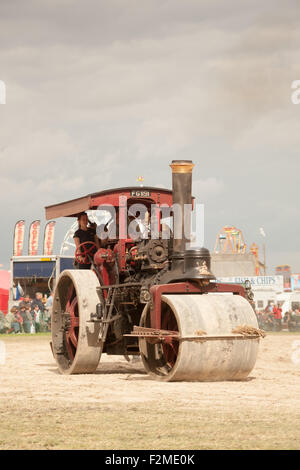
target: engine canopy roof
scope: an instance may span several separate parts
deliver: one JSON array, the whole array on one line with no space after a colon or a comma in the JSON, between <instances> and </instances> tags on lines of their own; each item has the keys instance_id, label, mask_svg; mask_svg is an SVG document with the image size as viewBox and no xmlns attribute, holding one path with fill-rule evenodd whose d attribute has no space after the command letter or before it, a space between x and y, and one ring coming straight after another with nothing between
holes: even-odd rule
<instances>
[{"instance_id":1,"label":"engine canopy roof","mask_svg":"<svg viewBox=\"0 0 300 470\"><path fill-rule=\"evenodd\" d=\"M46 220L62 217L75 217L82 212L89 210L96 210L99 206L110 205L115 207L119 207L121 201L122 206L126 204L129 206L138 203L143 204L147 206L153 204L159 205L164 204L171 206L173 201L172 191L164 188L150 187L125 187L123 188L116 188L94 193L78 198L45 207L46 216Z\"/></svg>"}]
</instances>

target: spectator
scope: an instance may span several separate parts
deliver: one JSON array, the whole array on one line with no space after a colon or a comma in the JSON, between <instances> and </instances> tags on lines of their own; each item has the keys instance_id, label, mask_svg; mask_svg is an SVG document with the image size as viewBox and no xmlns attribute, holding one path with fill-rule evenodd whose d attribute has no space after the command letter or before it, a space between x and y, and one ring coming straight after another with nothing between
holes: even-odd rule
<instances>
[{"instance_id":1,"label":"spectator","mask_svg":"<svg viewBox=\"0 0 300 470\"><path fill-rule=\"evenodd\" d=\"M31 303L31 299L30 299L29 295L26 294L23 299L23 300L20 301L19 306L20 308L25 307L25 309L28 305L30 308Z\"/></svg>"},{"instance_id":2,"label":"spectator","mask_svg":"<svg viewBox=\"0 0 300 470\"><path fill-rule=\"evenodd\" d=\"M4 334L6 332L5 323L5 317L4 313L0 310L0 334Z\"/></svg>"},{"instance_id":3,"label":"spectator","mask_svg":"<svg viewBox=\"0 0 300 470\"><path fill-rule=\"evenodd\" d=\"M264 325L263 329L267 331L275 331L275 322L274 317L272 312L270 312L266 311L263 315L263 325Z\"/></svg>"},{"instance_id":4,"label":"spectator","mask_svg":"<svg viewBox=\"0 0 300 470\"><path fill-rule=\"evenodd\" d=\"M14 329L12 325L15 320L15 314L17 310L17 309L15 306L11 308L10 313L9 311L5 317L5 321L4 325L7 333L11 333L15 330Z\"/></svg>"},{"instance_id":5,"label":"spectator","mask_svg":"<svg viewBox=\"0 0 300 470\"><path fill-rule=\"evenodd\" d=\"M15 334L23 332L22 331L23 320L21 315L19 311L17 309L14 314L14 318L11 324Z\"/></svg>"},{"instance_id":6,"label":"spectator","mask_svg":"<svg viewBox=\"0 0 300 470\"><path fill-rule=\"evenodd\" d=\"M35 298L32 302L31 305L31 309L34 310L36 304L38 306L40 311L44 312L44 305L42 301L43 296L42 293L38 292L35 294Z\"/></svg>"},{"instance_id":7,"label":"spectator","mask_svg":"<svg viewBox=\"0 0 300 470\"><path fill-rule=\"evenodd\" d=\"M51 291L46 303L47 310L48 309L50 309L52 307L53 303L53 291Z\"/></svg>"},{"instance_id":8,"label":"spectator","mask_svg":"<svg viewBox=\"0 0 300 470\"><path fill-rule=\"evenodd\" d=\"M288 326L288 322L289 314L288 316L289 312L287 310L284 314L282 321L283 322L282 324L283 328L289 327Z\"/></svg>"},{"instance_id":9,"label":"spectator","mask_svg":"<svg viewBox=\"0 0 300 470\"><path fill-rule=\"evenodd\" d=\"M51 291L46 303L44 313L44 320L47 326L47 331L49 331L50 330L49 325L50 327L51 314L53 302L53 292Z\"/></svg>"},{"instance_id":10,"label":"spectator","mask_svg":"<svg viewBox=\"0 0 300 470\"><path fill-rule=\"evenodd\" d=\"M43 323L43 311L41 310L40 309L38 304L35 304L34 308L31 313L33 318L35 329L35 330L37 333L41 331L41 327Z\"/></svg>"},{"instance_id":11,"label":"spectator","mask_svg":"<svg viewBox=\"0 0 300 470\"><path fill-rule=\"evenodd\" d=\"M273 314L275 322L274 321L275 330L279 330L279 332L282 328L282 309L278 306L280 305L275 306L274 304L273 310Z\"/></svg>"},{"instance_id":12,"label":"spectator","mask_svg":"<svg viewBox=\"0 0 300 470\"><path fill-rule=\"evenodd\" d=\"M46 307L47 299L47 295L46 294L42 297L42 302L45 310Z\"/></svg>"},{"instance_id":13,"label":"spectator","mask_svg":"<svg viewBox=\"0 0 300 470\"><path fill-rule=\"evenodd\" d=\"M24 313L21 312L21 314L23 318L23 331L26 333L31 333L31 327L33 323L32 315L31 315L29 306L27 306Z\"/></svg>"},{"instance_id":14,"label":"spectator","mask_svg":"<svg viewBox=\"0 0 300 470\"><path fill-rule=\"evenodd\" d=\"M296 331L300 331L300 312L299 308L297 308L294 313L295 325L295 329Z\"/></svg>"},{"instance_id":15,"label":"spectator","mask_svg":"<svg viewBox=\"0 0 300 470\"><path fill-rule=\"evenodd\" d=\"M26 309L24 305L22 306L21 307L19 311L20 317L21 315L22 320L23 332L24 330L24 322L26 313Z\"/></svg>"},{"instance_id":16,"label":"spectator","mask_svg":"<svg viewBox=\"0 0 300 470\"><path fill-rule=\"evenodd\" d=\"M259 328L263 329L264 327L264 312L260 311L257 312L257 317Z\"/></svg>"},{"instance_id":17,"label":"spectator","mask_svg":"<svg viewBox=\"0 0 300 470\"><path fill-rule=\"evenodd\" d=\"M293 311L288 311L287 314L287 320L288 330L292 332L296 331L296 326L295 315Z\"/></svg>"},{"instance_id":18,"label":"spectator","mask_svg":"<svg viewBox=\"0 0 300 470\"><path fill-rule=\"evenodd\" d=\"M268 304L265 311L267 312L265 313L271 313L273 311L274 303L272 302Z\"/></svg>"}]
</instances>

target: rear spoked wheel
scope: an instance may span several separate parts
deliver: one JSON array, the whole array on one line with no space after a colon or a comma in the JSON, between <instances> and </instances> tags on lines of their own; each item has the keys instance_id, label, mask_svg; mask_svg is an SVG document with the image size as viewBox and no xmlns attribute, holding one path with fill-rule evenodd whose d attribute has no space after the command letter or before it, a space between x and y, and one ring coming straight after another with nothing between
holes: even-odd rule
<instances>
[{"instance_id":1,"label":"rear spoked wheel","mask_svg":"<svg viewBox=\"0 0 300 470\"><path fill-rule=\"evenodd\" d=\"M99 284L97 277L93 271L83 270L67 270L62 272L55 289L51 322L52 344L53 354L61 373L66 374L74 374L93 373L96 369L100 360L101 350L100 343L98 343L99 329L99 323L90 322L91 314L96 312L96 306L99 302L99 300L96 289Z\"/></svg>"}]
</instances>

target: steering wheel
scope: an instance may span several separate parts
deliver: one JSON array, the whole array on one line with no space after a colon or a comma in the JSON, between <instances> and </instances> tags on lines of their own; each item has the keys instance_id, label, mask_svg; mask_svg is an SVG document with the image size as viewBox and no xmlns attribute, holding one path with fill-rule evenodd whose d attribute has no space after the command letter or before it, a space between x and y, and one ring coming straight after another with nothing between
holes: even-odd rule
<instances>
[{"instance_id":1,"label":"steering wheel","mask_svg":"<svg viewBox=\"0 0 300 470\"><path fill-rule=\"evenodd\" d=\"M93 242L88 241L82 243L76 248L75 253L75 257L76 261L80 264L89 264L90 262L90 258L93 256L95 248L97 251L97 245Z\"/></svg>"}]
</instances>

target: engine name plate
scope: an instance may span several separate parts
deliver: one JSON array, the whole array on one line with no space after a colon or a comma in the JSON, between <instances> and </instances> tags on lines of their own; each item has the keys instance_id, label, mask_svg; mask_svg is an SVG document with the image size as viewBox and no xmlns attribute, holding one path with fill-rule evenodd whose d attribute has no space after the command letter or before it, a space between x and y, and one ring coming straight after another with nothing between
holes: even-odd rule
<instances>
[{"instance_id":1,"label":"engine name plate","mask_svg":"<svg viewBox=\"0 0 300 470\"><path fill-rule=\"evenodd\" d=\"M131 190L131 193L130 193L132 197L151 197L151 192L146 190Z\"/></svg>"}]
</instances>

